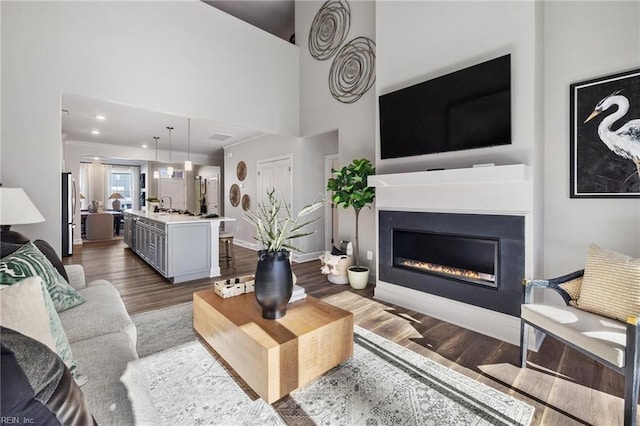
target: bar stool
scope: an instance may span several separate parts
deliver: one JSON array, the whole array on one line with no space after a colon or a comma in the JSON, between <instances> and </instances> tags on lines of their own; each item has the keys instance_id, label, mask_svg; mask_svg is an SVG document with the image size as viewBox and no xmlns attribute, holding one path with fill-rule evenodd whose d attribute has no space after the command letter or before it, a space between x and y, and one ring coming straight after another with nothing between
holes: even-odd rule
<instances>
[{"instance_id":1,"label":"bar stool","mask_svg":"<svg viewBox=\"0 0 640 426\"><path fill-rule=\"evenodd\" d=\"M225 248L225 257L220 256L227 262L231 261L232 268L235 269L235 259L233 239L233 233L221 231L219 237L219 242L224 244Z\"/></svg>"}]
</instances>

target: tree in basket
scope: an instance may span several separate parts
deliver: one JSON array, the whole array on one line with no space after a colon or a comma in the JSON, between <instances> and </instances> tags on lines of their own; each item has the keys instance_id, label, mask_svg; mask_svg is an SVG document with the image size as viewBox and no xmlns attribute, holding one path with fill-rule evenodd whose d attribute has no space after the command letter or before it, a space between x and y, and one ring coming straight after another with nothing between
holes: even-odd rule
<instances>
[{"instance_id":1,"label":"tree in basket","mask_svg":"<svg viewBox=\"0 0 640 426\"><path fill-rule=\"evenodd\" d=\"M333 192L332 200L338 207L342 206L345 208L353 207L355 212L355 249L354 253L355 261L355 266L348 267L348 273L349 281L352 287L359 289L365 288L368 280L369 269L360 265L359 236L358 228L359 216L361 209L365 206L369 208L375 197L375 188L367 185L367 177L375 174L375 169L368 159L354 159L352 163L339 170L332 169L332 176L328 181L326 189Z\"/></svg>"},{"instance_id":2,"label":"tree in basket","mask_svg":"<svg viewBox=\"0 0 640 426\"><path fill-rule=\"evenodd\" d=\"M303 251L290 243L290 240L312 235L316 231L306 232L302 229L320 218L316 218L300 223L301 218L310 214L324 205L325 200L323 199L305 207L294 218L282 196L276 197L275 190L267 192L268 198L267 203L259 202L256 210L245 214L244 219L251 223L256 229L255 239L260 242L263 249L258 252L258 262L255 275L255 297L262 309L262 316L266 319L277 319L283 317L286 313L286 308L292 293L293 281L289 258L290 250L302 253Z\"/></svg>"}]
</instances>

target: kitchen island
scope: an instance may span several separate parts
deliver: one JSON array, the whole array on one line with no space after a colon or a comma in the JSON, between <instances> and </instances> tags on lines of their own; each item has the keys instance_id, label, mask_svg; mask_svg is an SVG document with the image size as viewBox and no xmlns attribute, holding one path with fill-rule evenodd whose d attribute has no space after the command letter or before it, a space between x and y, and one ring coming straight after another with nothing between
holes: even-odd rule
<instances>
[{"instance_id":1,"label":"kitchen island","mask_svg":"<svg viewBox=\"0 0 640 426\"><path fill-rule=\"evenodd\" d=\"M220 276L219 255L219 240L220 222L231 221L236 219L223 217L211 218L204 218L174 213L153 213L142 211L124 211L124 241L130 248L151 266L174 284L203 278Z\"/></svg>"}]
</instances>

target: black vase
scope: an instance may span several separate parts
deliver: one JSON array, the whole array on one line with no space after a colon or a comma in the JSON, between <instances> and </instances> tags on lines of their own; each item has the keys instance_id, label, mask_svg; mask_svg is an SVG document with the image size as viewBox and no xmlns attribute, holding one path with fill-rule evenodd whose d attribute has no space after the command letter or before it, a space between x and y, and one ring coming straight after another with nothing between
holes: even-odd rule
<instances>
[{"instance_id":1,"label":"black vase","mask_svg":"<svg viewBox=\"0 0 640 426\"><path fill-rule=\"evenodd\" d=\"M262 310L262 317L266 319L277 319L283 317L286 313L286 309L288 302L292 295L293 283L291 267L289 260L289 252L284 250L276 252L264 250L258 251L258 261L255 276L255 293L256 299Z\"/></svg>"}]
</instances>

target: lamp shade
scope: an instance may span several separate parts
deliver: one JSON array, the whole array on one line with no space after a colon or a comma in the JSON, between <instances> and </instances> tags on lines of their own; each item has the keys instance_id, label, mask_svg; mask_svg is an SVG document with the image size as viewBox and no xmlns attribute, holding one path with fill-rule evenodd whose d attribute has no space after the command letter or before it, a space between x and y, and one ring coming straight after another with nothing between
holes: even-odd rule
<instances>
[{"instance_id":1,"label":"lamp shade","mask_svg":"<svg viewBox=\"0 0 640 426\"><path fill-rule=\"evenodd\" d=\"M118 192L114 192L107 198L110 199L124 199L125 197L119 193Z\"/></svg>"},{"instance_id":2,"label":"lamp shade","mask_svg":"<svg viewBox=\"0 0 640 426\"><path fill-rule=\"evenodd\" d=\"M0 225L13 225L28 224L44 222L45 218L41 214L22 188L8 188L0 187Z\"/></svg>"}]
</instances>

